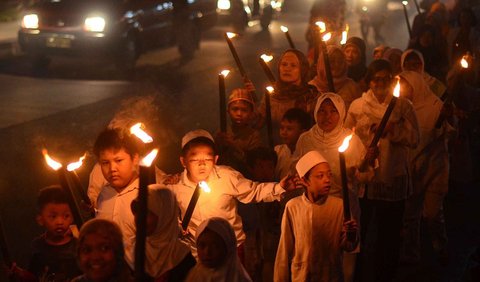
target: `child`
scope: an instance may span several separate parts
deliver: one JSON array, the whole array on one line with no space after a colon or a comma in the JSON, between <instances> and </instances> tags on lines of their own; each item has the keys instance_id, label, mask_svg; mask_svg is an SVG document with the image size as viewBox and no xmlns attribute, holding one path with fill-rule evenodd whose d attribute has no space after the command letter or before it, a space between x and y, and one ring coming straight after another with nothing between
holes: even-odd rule
<instances>
[{"instance_id":1,"label":"child","mask_svg":"<svg viewBox=\"0 0 480 282\"><path fill-rule=\"evenodd\" d=\"M50 186L40 190L37 200L38 215L36 219L38 224L46 229L47 231L32 241L32 255L28 269L28 272L19 268L14 265L12 272L13 276L23 281L32 281L46 279L46 280L53 279L52 281L68 281L81 273L77 266L76 259L76 252L77 240L73 237L69 226L73 223L73 219L66 195L62 188L58 186ZM31 277L33 273L36 278Z\"/></svg>"},{"instance_id":2,"label":"child","mask_svg":"<svg viewBox=\"0 0 480 282\"><path fill-rule=\"evenodd\" d=\"M301 109L293 108L286 111L280 123L280 136L283 143L274 147L275 151L278 157L278 161L275 170L275 177L278 179L285 177L289 172L291 168L292 158L298 139L302 133L308 130L312 125L312 123L310 115Z\"/></svg>"},{"instance_id":3,"label":"child","mask_svg":"<svg viewBox=\"0 0 480 282\"><path fill-rule=\"evenodd\" d=\"M196 243L198 251L199 262L191 271L188 276L186 281L193 282L213 281L226 282L245 282L251 280L238 258L237 253L237 247L236 236L229 222L223 218L213 217L202 222L197 230L196 237Z\"/></svg>"},{"instance_id":4,"label":"child","mask_svg":"<svg viewBox=\"0 0 480 282\"><path fill-rule=\"evenodd\" d=\"M148 193L147 235L146 246L146 272L157 281L168 281L177 282L184 281L188 272L196 263L194 257L191 255L189 246L178 238L181 233L178 219L179 211L178 205L174 195L170 190L166 189L159 185L150 185ZM137 199L132 202L132 213L137 216L138 201Z\"/></svg>"},{"instance_id":5,"label":"child","mask_svg":"<svg viewBox=\"0 0 480 282\"><path fill-rule=\"evenodd\" d=\"M285 191L283 187L287 188L287 177L279 183L258 183L244 178L242 174L229 167L216 165L218 158L212 136L204 130L194 130L186 134L182 139L182 153L180 160L185 170L181 174L178 183L167 185L175 194L180 206L182 217L183 217L189 204L195 188L200 181L206 181L211 189L209 194L201 193L188 226L189 234L195 234L198 227L203 220L213 217L221 217L227 219L234 229L237 239L237 243L242 251L245 238L245 234L242 228L242 220L237 211L237 201L244 203L280 200L282 195ZM192 252L196 253L194 244L191 244ZM187 234L187 240L192 241L192 236Z\"/></svg>"},{"instance_id":6,"label":"child","mask_svg":"<svg viewBox=\"0 0 480 282\"><path fill-rule=\"evenodd\" d=\"M318 151L310 151L301 158L296 165L296 169L306 188L304 196L294 198L287 203L282 222L282 230L275 263L274 281L343 281L342 261L343 251L353 251L358 243L357 225L355 220L344 221L343 202L340 198L328 196L331 183L331 172L330 167L325 158ZM355 233L355 238L346 237L346 232Z\"/></svg>"},{"instance_id":7,"label":"child","mask_svg":"<svg viewBox=\"0 0 480 282\"><path fill-rule=\"evenodd\" d=\"M115 281L120 282L133 282L133 279L124 261L124 252L122 240L122 233L118 225L111 221L102 219L92 219L83 226L80 232L78 248L78 262L84 274L73 279L72 282L88 282L92 281L99 282Z\"/></svg>"},{"instance_id":8,"label":"child","mask_svg":"<svg viewBox=\"0 0 480 282\"><path fill-rule=\"evenodd\" d=\"M139 158L137 146L131 136L119 129L106 129L98 137L94 145L94 152L98 159L104 177L109 183L103 187L98 197L97 204L97 218L105 219L113 221L118 224L124 236L125 257L127 262L133 269L135 239L136 229L133 215L130 209L131 202L137 197L139 184L138 177L138 168Z\"/></svg>"}]
</instances>

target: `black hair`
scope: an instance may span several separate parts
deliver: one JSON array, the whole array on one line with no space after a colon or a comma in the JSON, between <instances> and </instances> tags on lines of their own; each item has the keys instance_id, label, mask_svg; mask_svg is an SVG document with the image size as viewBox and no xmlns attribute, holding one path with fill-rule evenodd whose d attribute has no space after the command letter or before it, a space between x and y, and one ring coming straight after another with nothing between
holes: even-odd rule
<instances>
[{"instance_id":1,"label":"black hair","mask_svg":"<svg viewBox=\"0 0 480 282\"><path fill-rule=\"evenodd\" d=\"M256 147L256 148L246 151L245 157L246 163L252 169L255 165L257 160L268 160L273 161L274 165L276 166L278 159L276 152L274 150L267 147Z\"/></svg>"},{"instance_id":2,"label":"black hair","mask_svg":"<svg viewBox=\"0 0 480 282\"><path fill-rule=\"evenodd\" d=\"M181 152L183 157L185 157L189 150L195 147L202 145L210 147L213 151L214 155L217 155L217 151L215 143L210 139L206 137L202 136L200 137L198 137L191 140L184 145Z\"/></svg>"},{"instance_id":3,"label":"black hair","mask_svg":"<svg viewBox=\"0 0 480 282\"><path fill-rule=\"evenodd\" d=\"M63 189L59 186L57 185L53 185L41 189L38 194L37 199L37 210L40 214L47 204L67 204L68 206L68 199L67 195Z\"/></svg>"},{"instance_id":4,"label":"black hair","mask_svg":"<svg viewBox=\"0 0 480 282\"><path fill-rule=\"evenodd\" d=\"M93 149L94 153L98 158L103 151L110 149L118 150L123 149L133 158L135 155L139 153L139 145L137 141L133 139L133 138L129 133L124 130L117 128L113 129L107 128L99 134L95 142Z\"/></svg>"},{"instance_id":5,"label":"black hair","mask_svg":"<svg viewBox=\"0 0 480 282\"><path fill-rule=\"evenodd\" d=\"M384 59L379 59L372 61L368 67L367 70L365 77L365 81L368 85L373 78L375 74L381 71L387 70L391 75L392 73L392 68L390 62Z\"/></svg>"},{"instance_id":6,"label":"black hair","mask_svg":"<svg viewBox=\"0 0 480 282\"><path fill-rule=\"evenodd\" d=\"M305 111L299 108L291 108L285 112L282 118L282 120L286 120L292 122L298 122L300 125L302 129L307 130L311 128L313 124L312 117Z\"/></svg>"},{"instance_id":7,"label":"black hair","mask_svg":"<svg viewBox=\"0 0 480 282\"><path fill-rule=\"evenodd\" d=\"M468 7L465 8L463 8L458 15L457 22L459 26L461 24L460 19L462 14L467 14L470 18L472 26L473 27L474 27L478 24L476 16L472 9Z\"/></svg>"}]
</instances>

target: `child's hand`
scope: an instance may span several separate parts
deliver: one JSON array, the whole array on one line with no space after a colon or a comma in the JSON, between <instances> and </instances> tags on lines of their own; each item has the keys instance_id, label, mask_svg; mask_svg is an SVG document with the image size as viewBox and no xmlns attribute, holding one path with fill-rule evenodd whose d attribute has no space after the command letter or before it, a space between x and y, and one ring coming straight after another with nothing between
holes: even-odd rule
<instances>
[{"instance_id":1,"label":"child's hand","mask_svg":"<svg viewBox=\"0 0 480 282\"><path fill-rule=\"evenodd\" d=\"M350 233L356 233L358 230L358 225L354 219L346 221L343 224L343 232Z\"/></svg>"},{"instance_id":2,"label":"child's hand","mask_svg":"<svg viewBox=\"0 0 480 282\"><path fill-rule=\"evenodd\" d=\"M379 149L376 145L375 147L369 147L366 154L365 159L370 166L374 167L375 158L376 159L377 159L379 155Z\"/></svg>"},{"instance_id":3,"label":"child's hand","mask_svg":"<svg viewBox=\"0 0 480 282\"><path fill-rule=\"evenodd\" d=\"M166 176L166 177L163 182L163 184L168 185L174 185L179 183L181 178L181 173L175 173L177 174L173 174Z\"/></svg>"},{"instance_id":4,"label":"child's hand","mask_svg":"<svg viewBox=\"0 0 480 282\"><path fill-rule=\"evenodd\" d=\"M303 188L303 185L298 185L300 184L302 180L298 177L298 174L294 174L296 175L288 175L283 178L280 182L279 185L287 191L291 191L299 188Z\"/></svg>"}]
</instances>

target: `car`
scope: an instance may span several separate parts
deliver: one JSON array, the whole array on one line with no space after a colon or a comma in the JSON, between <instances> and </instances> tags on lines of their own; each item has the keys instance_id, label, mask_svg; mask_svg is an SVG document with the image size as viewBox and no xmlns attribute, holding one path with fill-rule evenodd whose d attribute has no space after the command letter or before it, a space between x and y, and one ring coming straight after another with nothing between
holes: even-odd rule
<instances>
[{"instance_id":1,"label":"car","mask_svg":"<svg viewBox=\"0 0 480 282\"><path fill-rule=\"evenodd\" d=\"M184 55L191 55L198 43L202 31L215 25L217 19L216 0L42 0L25 10L23 17L21 27L18 33L18 40L21 50L32 59L34 65L48 64L48 58L53 55L70 56L102 57L109 56L116 62L118 66L127 69L133 67L138 56L145 51L161 46L170 45L178 41L179 51ZM188 20L182 21L181 32L175 32L174 21L180 21L174 16L181 14ZM187 6L186 13L174 13L174 6L178 2Z\"/></svg>"}]
</instances>

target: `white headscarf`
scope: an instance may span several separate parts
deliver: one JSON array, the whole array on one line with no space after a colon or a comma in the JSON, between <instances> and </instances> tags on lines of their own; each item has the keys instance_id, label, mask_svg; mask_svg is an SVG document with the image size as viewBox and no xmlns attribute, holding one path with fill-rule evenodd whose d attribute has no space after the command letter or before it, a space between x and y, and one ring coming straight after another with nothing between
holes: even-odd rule
<instances>
[{"instance_id":1,"label":"white headscarf","mask_svg":"<svg viewBox=\"0 0 480 282\"><path fill-rule=\"evenodd\" d=\"M229 222L222 218L217 217L213 217L202 222L197 229L196 234L196 240L198 241L199 236L207 229L219 235L223 240L227 249L227 253L224 264L217 269L212 269L205 267L200 261L190 272L186 281L191 282L251 282L251 279L239 260L237 253L237 245L235 233Z\"/></svg>"},{"instance_id":2,"label":"white headscarf","mask_svg":"<svg viewBox=\"0 0 480 282\"><path fill-rule=\"evenodd\" d=\"M189 247L179 239L181 228L178 221L179 209L176 199L172 192L158 184L149 185L148 198L148 210L153 213L158 217L158 222L155 230L152 235L147 236L146 243L146 270L149 275L155 278L160 276L180 263L190 251Z\"/></svg>"},{"instance_id":3,"label":"white headscarf","mask_svg":"<svg viewBox=\"0 0 480 282\"><path fill-rule=\"evenodd\" d=\"M422 65L421 68L420 73L427 84L430 86L436 82L436 78L433 77L424 71L424 65L425 67L424 58L422 54L422 53L414 49L406 49L401 56L401 67L402 71L405 71L404 66L405 61L406 57L412 53L416 54L417 56L420 60Z\"/></svg>"}]
</instances>

